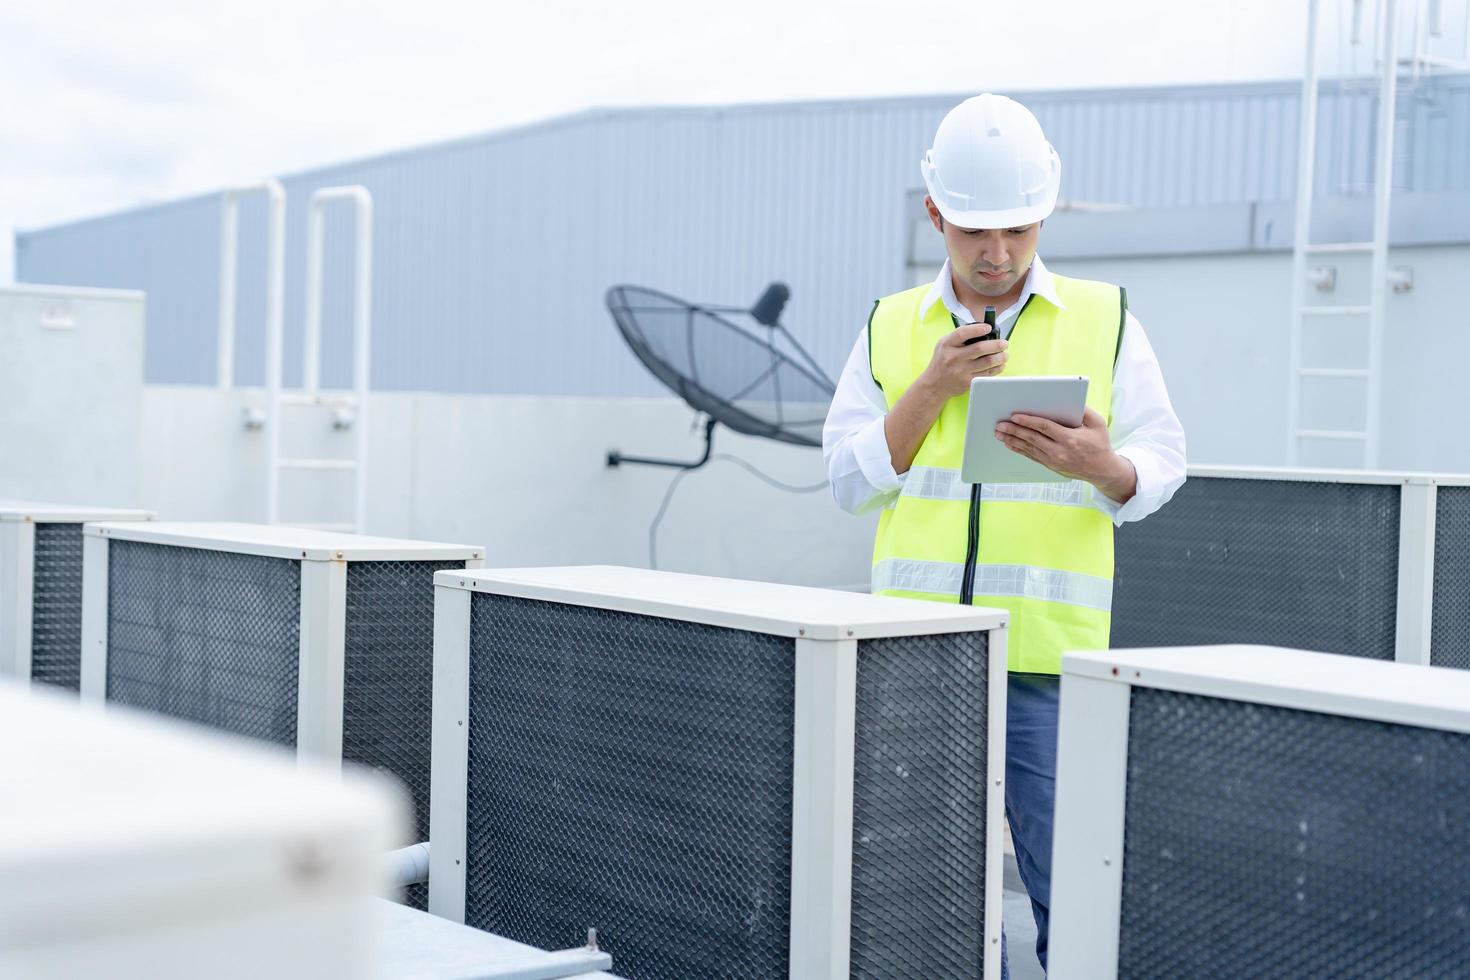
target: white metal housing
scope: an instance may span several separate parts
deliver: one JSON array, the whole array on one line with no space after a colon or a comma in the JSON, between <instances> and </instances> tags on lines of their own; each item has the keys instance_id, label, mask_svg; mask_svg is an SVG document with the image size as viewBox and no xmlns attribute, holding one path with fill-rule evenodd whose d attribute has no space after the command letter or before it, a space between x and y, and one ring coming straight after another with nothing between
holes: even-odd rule
<instances>
[{"instance_id":1,"label":"white metal housing","mask_svg":"<svg viewBox=\"0 0 1470 980\"><path fill-rule=\"evenodd\" d=\"M82 699L101 702L107 699L109 617L108 580L110 541L127 541L285 559L300 562L300 632L296 750L299 756L340 763L342 752L346 601L349 563L375 561L463 561L468 569L480 567L485 550L474 546L371 537L312 529L252 524L159 522L153 523L102 522L86 524L83 614Z\"/></svg>"},{"instance_id":2,"label":"white metal housing","mask_svg":"<svg viewBox=\"0 0 1470 980\"><path fill-rule=\"evenodd\" d=\"M142 498L142 459L146 457L144 424L145 296L139 291L52 286L21 285L0 287L0 447L0 497L70 500L79 494L125 506L137 506Z\"/></svg>"},{"instance_id":3,"label":"white metal housing","mask_svg":"<svg viewBox=\"0 0 1470 980\"><path fill-rule=\"evenodd\" d=\"M474 593L488 593L698 623L790 638L795 665L794 791L791 838L790 977L806 980L849 976L853 821L855 686L859 642L866 639L988 631L989 718L986 798L984 976L999 977L1006 665L1006 613L998 610L954 606L828 590L609 566L438 572L436 591L430 912L463 922L466 898L470 613Z\"/></svg>"},{"instance_id":4,"label":"white metal housing","mask_svg":"<svg viewBox=\"0 0 1470 980\"><path fill-rule=\"evenodd\" d=\"M90 521L151 521L155 516L151 511L9 500L0 499L0 677L10 677L29 685L32 676L33 612L35 573L35 533L38 524L83 524Z\"/></svg>"},{"instance_id":5,"label":"white metal housing","mask_svg":"<svg viewBox=\"0 0 1470 980\"><path fill-rule=\"evenodd\" d=\"M1395 661L1420 665L1431 663L1431 628L1435 597L1436 506L1440 487L1470 487L1470 474L1339 470L1287 467L1201 466L1190 466L1189 477L1298 482L1323 482L1401 487L1399 523Z\"/></svg>"},{"instance_id":6,"label":"white metal housing","mask_svg":"<svg viewBox=\"0 0 1470 980\"><path fill-rule=\"evenodd\" d=\"M5 805L0 808L0 974L7 977L220 978L375 977L369 938L374 927L372 896L382 890L377 855L400 834L407 816L403 796L379 778L344 780L300 769L278 754L131 712L102 712L39 688L30 693L0 683L0 782L5 788Z\"/></svg>"},{"instance_id":7,"label":"white metal housing","mask_svg":"<svg viewBox=\"0 0 1470 980\"><path fill-rule=\"evenodd\" d=\"M1165 648L1065 654L1063 658L1053 870L1049 976L1062 980L1107 980L1117 975L1120 899L1124 873L1125 810L1131 689L1149 688L1460 733L1470 733L1470 673L1256 645Z\"/></svg>"}]
</instances>

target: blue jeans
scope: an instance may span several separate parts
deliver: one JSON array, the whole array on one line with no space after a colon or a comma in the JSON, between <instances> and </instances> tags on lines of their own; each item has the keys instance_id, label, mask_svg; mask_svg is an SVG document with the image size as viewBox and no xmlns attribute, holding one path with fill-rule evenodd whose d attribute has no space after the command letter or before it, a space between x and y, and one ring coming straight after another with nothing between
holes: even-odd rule
<instances>
[{"instance_id":1,"label":"blue jeans","mask_svg":"<svg viewBox=\"0 0 1470 980\"><path fill-rule=\"evenodd\" d=\"M1037 929L1036 952L1044 971L1047 961L1051 866L1055 800L1059 679L1056 675L1009 674L1007 705L1005 807L1015 849L1019 873L1028 892ZM1002 935L1002 979L1009 980L1008 952Z\"/></svg>"}]
</instances>

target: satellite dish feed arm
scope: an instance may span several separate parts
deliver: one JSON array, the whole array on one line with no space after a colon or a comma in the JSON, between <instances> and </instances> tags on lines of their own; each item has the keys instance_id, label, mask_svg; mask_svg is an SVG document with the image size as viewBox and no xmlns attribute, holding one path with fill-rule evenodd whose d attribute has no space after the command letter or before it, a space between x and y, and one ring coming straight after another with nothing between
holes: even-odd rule
<instances>
[{"instance_id":1,"label":"satellite dish feed arm","mask_svg":"<svg viewBox=\"0 0 1470 980\"><path fill-rule=\"evenodd\" d=\"M704 433L705 444L703 454L698 460L690 462L665 459L631 456L625 455L616 450L609 451L607 455L607 467L615 467L625 463L660 466L686 470L692 470L700 468L710 460L712 449L712 435L717 422L714 418L708 418L705 422Z\"/></svg>"}]
</instances>

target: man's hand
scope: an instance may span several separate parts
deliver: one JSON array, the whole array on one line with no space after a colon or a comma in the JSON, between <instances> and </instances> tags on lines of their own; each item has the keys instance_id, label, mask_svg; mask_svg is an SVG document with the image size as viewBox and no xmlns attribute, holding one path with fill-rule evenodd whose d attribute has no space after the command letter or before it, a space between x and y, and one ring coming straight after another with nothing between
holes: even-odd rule
<instances>
[{"instance_id":1,"label":"man's hand","mask_svg":"<svg viewBox=\"0 0 1470 980\"><path fill-rule=\"evenodd\" d=\"M973 378L993 376L1001 373L1008 358L1006 340L992 340L965 344L990 332L992 327L984 322L957 327L936 344L930 363L916 384L945 399L968 393Z\"/></svg>"},{"instance_id":2,"label":"man's hand","mask_svg":"<svg viewBox=\"0 0 1470 980\"><path fill-rule=\"evenodd\" d=\"M1009 355L1004 352L1009 343L1004 340L977 342L966 346L965 342L983 336L992 329L989 324L979 323L958 327L941 339L935 346L930 364L885 417L884 428L892 464L896 473L907 473L921 445L949 398L968 393L972 378L1000 374Z\"/></svg>"},{"instance_id":3,"label":"man's hand","mask_svg":"<svg viewBox=\"0 0 1470 980\"><path fill-rule=\"evenodd\" d=\"M1105 418L1091 408L1085 408L1082 427L1070 428L1041 417L1019 414L997 424L995 436L1010 449L1037 462L1060 475L1088 482L1118 503L1125 503L1136 493L1136 472L1131 462L1112 451Z\"/></svg>"}]
</instances>

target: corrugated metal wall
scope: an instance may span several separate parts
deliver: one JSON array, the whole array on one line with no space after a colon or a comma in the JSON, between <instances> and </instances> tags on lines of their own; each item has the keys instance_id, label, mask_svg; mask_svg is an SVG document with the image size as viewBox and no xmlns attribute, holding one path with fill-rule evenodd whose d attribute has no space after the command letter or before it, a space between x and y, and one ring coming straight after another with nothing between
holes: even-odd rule
<instances>
[{"instance_id":1,"label":"corrugated metal wall","mask_svg":"<svg viewBox=\"0 0 1470 980\"><path fill-rule=\"evenodd\" d=\"M874 297L906 286L907 193L920 184L917 163L942 115L960 97L944 97L719 108L600 111L296 175L283 180L288 194L286 383L299 384L306 202L314 188L342 183L365 183L376 203L373 386L384 389L460 392L619 395L663 393L622 346L601 303L608 285L630 281L710 303L747 303L772 279L791 283L787 325L833 373L839 368ZM1277 84L1023 94L1064 159L1064 198L1174 208L1290 198L1294 190L1297 84ZM18 281L137 288L149 293L147 376L152 383L212 383L216 343L219 198L212 195L17 235ZM1396 185L1417 192L1470 192L1470 75L1426 81L1403 93ZM1326 82L1319 134L1319 195L1365 193L1372 173L1373 81ZM263 377L264 207L250 200L242 209L236 381L256 385ZM345 212L328 223L323 383L346 384L350 341L350 222Z\"/></svg>"}]
</instances>

